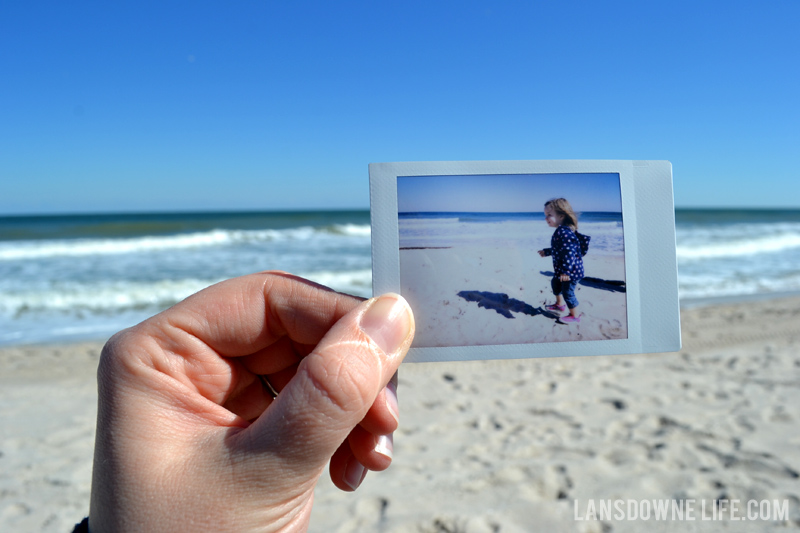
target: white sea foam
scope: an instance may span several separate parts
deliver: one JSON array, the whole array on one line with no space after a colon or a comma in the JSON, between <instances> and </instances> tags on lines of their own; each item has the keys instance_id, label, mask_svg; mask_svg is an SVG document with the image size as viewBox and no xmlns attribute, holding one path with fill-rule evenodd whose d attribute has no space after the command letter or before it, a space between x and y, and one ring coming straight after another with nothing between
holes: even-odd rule
<instances>
[{"instance_id":1,"label":"white sea foam","mask_svg":"<svg viewBox=\"0 0 800 533\"><path fill-rule=\"evenodd\" d=\"M707 242L699 242L695 244L679 244L677 248L677 256L679 260L698 260L714 258L752 256L760 254L777 253L796 248L800 248L800 234L787 234L783 233L749 238L740 238L736 240L711 244Z\"/></svg>"},{"instance_id":2,"label":"white sea foam","mask_svg":"<svg viewBox=\"0 0 800 533\"><path fill-rule=\"evenodd\" d=\"M43 284L21 290L8 289L0 290L0 345L9 344L90 338L106 338L115 332L135 324L203 289L220 280L214 279L181 279L145 282L119 281L77 282L73 281ZM302 276L339 291L365 297L371 297L371 269L362 269L342 272L328 271L297 272Z\"/></svg>"},{"instance_id":3,"label":"white sea foam","mask_svg":"<svg viewBox=\"0 0 800 533\"><path fill-rule=\"evenodd\" d=\"M300 273L301 276L331 288L337 291L364 297L370 297L372 294L371 283L372 285L372 274L370 269L338 272L327 271L307 272Z\"/></svg>"},{"instance_id":4,"label":"white sea foam","mask_svg":"<svg viewBox=\"0 0 800 533\"><path fill-rule=\"evenodd\" d=\"M779 293L800 290L800 274L792 276L782 276L776 280L768 277L749 277L740 275L719 275L703 274L695 275L688 274L679 276L679 298L700 298L724 296L747 295L763 293Z\"/></svg>"},{"instance_id":5,"label":"white sea foam","mask_svg":"<svg viewBox=\"0 0 800 533\"><path fill-rule=\"evenodd\" d=\"M18 318L25 315L48 314L114 314L129 310L146 309L154 312L172 305L220 280L182 279L145 282L122 281L116 282L62 282L35 289L0 291L0 315ZM367 297L371 295L371 269L339 272L327 271L298 272L298 275L340 291Z\"/></svg>"},{"instance_id":6,"label":"white sea foam","mask_svg":"<svg viewBox=\"0 0 800 533\"><path fill-rule=\"evenodd\" d=\"M612 233L616 234L622 231L623 225L621 222L615 221L605 221L601 222L579 222L579 232L587 235Z\"/></svg>"},{"instance_id":7,"label":"white sea foam","mask_svg":"<svg viewBox=\"0 0 800 533\"><path fill-rule=\"evenodd\" d=\"M679 294L683 298L744 295L768 292L780 292L800 289L800 274L796 266L800 260L800 224L792 222L775 223L697 224L678 225L676 233L679 276Z\"/></svg>"},{"instance_id":8,"label":"white sea foam","mask_svg":"<svg viewBox=\"0 0 800 533\"><path fill-rule=\"evenodd\" d=\"M0 261L39 259L54 257L70 257L104 255L136 254L162 251L196 249L228 246L237 244L282 241L310 241L316 239L345 238L349 237L364 238L370 235L369 225L346 224L333 226L333 231L327 228L300 227L281 230L215 230L185 234L162 236L151 236L130 238L23 241L8 241L0 244Z\"/></svg>"},{"instance_id":9,"label":"white sea foam","mask_svg":"<svg viewBox=\"0 0 800 533\"><path fill-rule=\"evenodd\" d=\"M456 218L427 218L423 219L399 219L400 248L468 246L490 246L527 248L535 250L548 247L554 230L546 225L543 221L532 219L494 219L465 222ZM580 232L591 236L590 253L597 255L618 255L624 251L622 224L616 221L583 222L580 226Z\"/></svg>"},{"instance_id":10,"label":"white sea foam","mask_svg":"<svg viewBox=\"0 0 800 533\"><path fill-rule=\"evenodd\" d=\"M135 282L131 281L117 282L108 281L92 283L70 282L54 283L49 286L36 289L30 288L26 290L7 290L0 292L0 314L17 318L27 314L52 313L82 315L87 313L102 314L112 314L132 309L148 309L154 311L165 308L220 280L180 279L182 280L162 280L150 282Z\"/></svg>"},{"instance_id":11,"label":"white sea foam","mask_svg":"<svg viewBox=\"0 0 800 533\"><path fill-rule=\"evenodd\" d=\"M404 225L413 226L431 226L455 224L459 223L460 219L457 217L422 217L418 218L401 218L400 223Z\"/></svg>"},{"instance_id":12,"label":"white sea foam","mask_svg":"<svg viewBox=\"0 0 800 533\"><path fill-rule=\"evenodd\" d=\"M343 235L357 237L370 237L371 233L371 227L368 225L346 224L337 224L333 226L334 232Z\"/></svg>"},{"instance_id":13,"label":"white sea foam","mask_svg":"<svg viewBox=\"0 0 800 533\"><path fill-rule=\"evenodd\" d=\"M122 239L78 239L70 241L60 240L28 241L3 243L0 247L0 260L15 260L38 259L61 256L83 256L140 253L150 251L173 249L178 250L182 249L215 246L229 243L235 238L231 231L215 230L208 232L159 237L145 237Z\"/></svg>"}]
</instances>

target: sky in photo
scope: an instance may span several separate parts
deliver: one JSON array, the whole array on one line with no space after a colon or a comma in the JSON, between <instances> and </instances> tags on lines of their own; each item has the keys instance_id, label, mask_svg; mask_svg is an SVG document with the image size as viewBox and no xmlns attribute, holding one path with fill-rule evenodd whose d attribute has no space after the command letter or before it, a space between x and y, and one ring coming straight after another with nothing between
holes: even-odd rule
<instances>
[{"instance_id":1,"label":"sky in photo","mask_svg":"<svg viewBox=\"0 0 800 533\"><path fill-rule=\"evenodd\" d=\"M402 161L581 159L652 159L672 161L676 206L799 207L800 87L800 4L797 0L628 2L460 1L348 2L64 1L4 2L0 29L0 215L44 213L368 208L368 163Z\"/></svg>"},{"instance_id":2,"label":"sky in photo","mask_svg":"<svg viewBox=\"0 0 800 533\"><path fill-rule=\"evenodd\" d=\"M510 175L431 176L401 176L397 178L398 196L398 212L510 212L515 213L542 211L544 202L553 198L565 197L576 212L598 211L621 212L621 199L618 173L602 173L604 174Z\"/></svg>"}]
</instances>

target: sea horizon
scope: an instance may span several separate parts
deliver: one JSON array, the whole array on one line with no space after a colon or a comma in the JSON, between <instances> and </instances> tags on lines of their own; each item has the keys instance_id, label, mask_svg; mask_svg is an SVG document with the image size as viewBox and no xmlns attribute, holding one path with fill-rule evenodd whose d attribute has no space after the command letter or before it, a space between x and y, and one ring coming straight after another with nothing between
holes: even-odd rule
<instances>
[{"instance_id":1,"label":"sea horizon","mask_svg":"<svg viewBox=\"0 0 800 533\"><path fill-rule=\"evenodd\" d=\"M101 211L62 211L18 212L0 213L0 219L91 217L161 216L170 216L217 215L221 214L236 215L249 215L271 213L356 213L370 212L370 207L328 208L299 207L301 208L267 208L263 209L241 208L205 208L168 210L160 209L153 210L141 209ZM738 206L730 206L684 207L677 206L673 209L677 213L708 212L720 215L728 213L755 212L796 214L800 215L800 207L790 206L779 207Z\"/></svg>"}]
</instances>

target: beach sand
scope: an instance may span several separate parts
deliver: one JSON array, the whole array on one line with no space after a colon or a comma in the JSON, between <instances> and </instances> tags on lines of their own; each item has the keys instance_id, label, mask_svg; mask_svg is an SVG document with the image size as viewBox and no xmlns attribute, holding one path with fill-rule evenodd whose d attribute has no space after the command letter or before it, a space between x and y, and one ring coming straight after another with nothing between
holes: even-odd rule
<instances>
[{"instance_id":1,"label":"beach sand","mask_svg":"<svg viewBox=\"0 0 800 533\"><path fill-rule=\"evenodd\" d=\"M539 343L582 340L625 339L627 335L625 294L618 287L582 281L575 290L581 322L567 325L558 321L559 316L567 314L547 311L545 305L557 303L550 283L554 275L551 257L540 257L535 250L464 246L456 249L404 249L400 251L401 279L402 292L414 310L418 326L414 347ZM624 256L587 254L584 259L586 277L625 282Z\"/></svg>"},{"instance_id":2,"label":"beach sand","mask_svg":"<svg viewBox=\"0 0 800 533\"><path fill-rule=\"evenodd\" d=\"M661 354L403 365L400 375L401 426L395 436L395 460L389 471L370 474L355 494L339 493L325 475L318 486L311 528L312 532L499 532L548 531L608 532L661 531L783 531L800 527L800 297L689 309L682 314L683 348L680 352ZM96 397L94 375L101 344L86 343L56 347L15 347L0 349L0 531L66 532L88 512ZM575 520L575 500L584 518L588 500L672 499L717 500L787 500L789 520L748 522L702 520L697 508L694 521Z\"/></svg>"}]
</instances>

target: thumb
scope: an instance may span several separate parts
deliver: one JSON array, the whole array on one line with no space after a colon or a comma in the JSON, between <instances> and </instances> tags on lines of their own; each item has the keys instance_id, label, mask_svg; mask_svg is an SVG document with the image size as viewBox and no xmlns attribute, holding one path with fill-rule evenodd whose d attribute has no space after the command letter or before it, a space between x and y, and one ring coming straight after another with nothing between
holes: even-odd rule
<instances>
[{"instance_id":1,"label":"thumb","mask_svg":"<svg viewBox=\"0 0 800 533\"><path fill-rule=\"evenodd\" d=\"M250 428L274 445L271 451L300 466L323 466L356 425L362 420L380 392L386 385L406 354L413 338L414 330L413 314L405 300L399 295L390 293L363 303L337 321L308 356L302 360L295 375L257 422Z\"/></svg>"}]
</instances>

